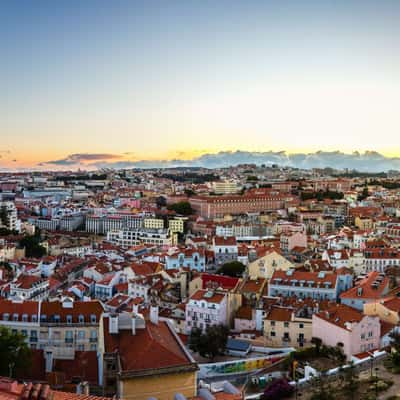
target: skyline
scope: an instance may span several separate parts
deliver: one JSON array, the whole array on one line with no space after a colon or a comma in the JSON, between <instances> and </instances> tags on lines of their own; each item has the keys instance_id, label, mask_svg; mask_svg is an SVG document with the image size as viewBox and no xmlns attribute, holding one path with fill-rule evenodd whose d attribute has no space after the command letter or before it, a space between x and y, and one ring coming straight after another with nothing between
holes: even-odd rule
<instances>
[{"instance_id":1,"label":"skyline","mask_svg":"<svg viewBox=\"0 0 400 400\"><path fill-rule=\"evenodd\" d=\"M66 2L32 1L22 2L2 2L0 17L0 53L5 61L0 64L0 129L1 135L0 168L41 168L40 164L65 159L74 154L110 155L105 161L121 160L126 161L190 158L226 150L307 152L339 150L345 152L373 150L389 156L400 156L400 122L397 116L400 102L400 2L345 1L267 2L190 2L172 1L167 4L160 1L139 2L117 1L111 6L104 1Z\"/></svg>"}]
</instances>

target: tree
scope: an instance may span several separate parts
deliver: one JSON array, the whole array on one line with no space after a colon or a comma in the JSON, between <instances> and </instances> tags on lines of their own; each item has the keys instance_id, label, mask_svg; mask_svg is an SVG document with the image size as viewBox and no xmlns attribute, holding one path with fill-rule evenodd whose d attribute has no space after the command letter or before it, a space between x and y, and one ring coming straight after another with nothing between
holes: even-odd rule
<instances>
[{"instance_id":1,"label":"tree","mask_svg":"<svg viewBox=\"0 0 400 400\"><path fill-rule=\"evenodd\" d=\"M319 354L321 350L322 344L322 340L320 338L316 337L312 337L311 342L313 344L314 344L316 351L317 354Z\"/></svg>"},{"instance_id":2,"label":"tree","mask_svg":"<svg viewBox=\"0 0 400 400\"><path fill-rule=\"evenodd\" d=\"M168 206L167 208L170 210L174 211L178 214L187 216L193 214L194 210L192 208L190 203L186 201L182 201Z\"/></svg>"},{"instance_id":3,"label":"tree","mask_svg":"<svg viewBox=\"0 0 400 400\"><path fill-rule=\"evenodd\" d=\"M288 380L284 378L280 378L275 380L266 388L262 397L260 398L263 400L277 400L284 399L289 397L293 394L294 390L293 386L289 384Z\"/></svg>"},{"instance_id":4,"label":"tree","mask_svg":"<svg viewBox=\"0 0 400 400\"><path fill-rule=\"evenodd\" d=\"M337 397L333 389L328 380L328 378L325 373L321 373L321 374L314 378L311 386L312 388L312 394L309 400L335 400Z\"/></svg>"},{"instance_id":5,"label":"tree","mask_svg":"<svg viewBox=\"0 0 400 400\"><path fill-rule=\"evenodd\" d=\"M0 326L0 376L4 376L15 377L18 371L23 371L30 366L32 361L31 352L25 340L25 338L22 334L13 332L8 328Z\"/></svg>"},{"instance_id":6,"label":"tree","mask_svg":"<svg viewBox=\"0 0 400 400\"><path fill-rule=\"evenodd\" d=\"M233 277L242 277L243 273L245 270L245 265L238 261L233 261L226 263L219 268L217 272L218 274L227 275Z\"/></svg>"},{"instance_id":7,"label":"tree","mask_svg":"<svg viewBox=\"0 0 400 400\"><path fill-rule=\"evenodd\" d=\"M31 236L27 236L23 238L20 242L20 246L25 248L25 255L28 257L32 257L39 258L45 255L46 253L46 249L42 246L40 244L40 235L36 235Z\"/></svg>"},{"instance_id":8,"label":"tree","mask_svg":"<svg viewBox=\"0 0 400 400\"><path fill-rule=\"evenodd\" d=\"M8 211L6 206L4 205L0 207L0 226L7 228L9 227L9 223L10 223Z\"/></svg>"},{"instance_id":9,"label":"tree","mask_svg":"<svg viewBox=\"0 0 400 400\"><path fill-rule=\"evenodd\" d=\"M360 384L359 380L359 376L357 372L355 367L354 362L351 362L348 367L342 370L343 382L342 390L345 395L350 398L353 398L356 391L357 392L358 391Z\"/></svg>"},{"instance_id":10,"label":"tree","mask_svg":"<svg viewBox=\"0 0 400 400\"><path fill-rule=\"evenodd\" d=\"M400 370L400 333L396 330L392 332L389 334L391 340L390 342L391 348L392 346L392 351L390 355L390 359L391 363L396 370Z\"/></svg>"},{"instance_id":11,"label":"tree","mask_svg":"<svg viewBox=\"0 0 400 400\"><path fill-rule=\"evenodd\" d=\"M365 186L361 194L359 194L357 200L360 201L364 200L365 199L369 196L368 188L369 187Z\"/></svg>"},{"instance_id":12,"label":"tree","mask_svg":"<svg viewBox=\"0 0 400 400\"><path fill-rule=\"evenodd\" d=\"M208 359L212 360L218 355L224 354L226 347L228 336L229 330L226 326L222 325L213 325L206 328L205 332L198 328L193 328L190 335L189 342L189 348L193 351L199 353L203 357L210 358Z\"/></svg>"}]
</instances>

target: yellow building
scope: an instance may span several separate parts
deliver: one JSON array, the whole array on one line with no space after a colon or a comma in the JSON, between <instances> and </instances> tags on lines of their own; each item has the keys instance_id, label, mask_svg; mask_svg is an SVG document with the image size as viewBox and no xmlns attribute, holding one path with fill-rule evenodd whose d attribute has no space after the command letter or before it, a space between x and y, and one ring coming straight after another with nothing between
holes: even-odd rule
<instances>
[{"instance_id":1,"label":"yellow building","mask_svg":"<svg viewBox=\"0 0 400 400\"><path fill-rule=\"evenodd\" d=\"M183 217L175 217L174 219L170 219L168 222L169 228L171 232L176 233L184 233L184 225L187 218Z\"/></svg>"},{"instance_id":2,"label":"yellow building","mask_svg":"<svg viewBox=\"0 0 400 400\"><path fill-rule=\"evenodd\" d=\"M143 225L145 229L163 229L164 227L164 221L163 219L153 218L145 218L143 222Z\"/></svg>"},{"instance_id":3,"label":"yellow building","mask_svg":"<svg viewBox=\"0 0 400 400\"><path fill-rule=\"evenodd\" d=\"M278 269L286 271L295 268L293 264L280 254L279 250L272 248L267 251L267 252L264 256L252 262L248 266L249 275L251 279L261 278L270 279L276 269Z\"/></svg>"},{"instance_id":4,"label":"yellow building","mask_svg":"<svg viewBox=\"0 0 400 400\"><path fill-rule=\"evenodd\" d=\"M354 225L360 230L369 230L374 228L374 223L372 219L367 217L358 217L358 215L355 219Z\"/></svg>"},{"instance_id":5,"label":"yellow building","mask_svg":"<svg viewBox=\"0 0 400 400\"><path fill-rule=\"evenodd\" d=\"M273 306L267 314L264 320L264 336L266 345L280 347L284 346L297 347L304 347L310 345L312 336L312 319L298 316L300 314L289 307Z\"/></svg>"}]
</instances>

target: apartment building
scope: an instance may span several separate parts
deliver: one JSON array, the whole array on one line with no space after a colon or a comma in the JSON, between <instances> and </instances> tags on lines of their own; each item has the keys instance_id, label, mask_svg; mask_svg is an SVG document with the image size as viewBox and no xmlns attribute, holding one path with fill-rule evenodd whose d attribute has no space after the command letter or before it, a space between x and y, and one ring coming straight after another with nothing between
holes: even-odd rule
<instances>
[{"instance_id":1,"label":"apartment building","mask_svg":"<svg viewBox=\"0 0 400 400\"><path fill-rule=\"evenodd\" d=\"M228 325L227 305L228 299L227 293L223 291L205 290L200 289L193 294L186 305L185 315L185 329L187 334L194 328L198 328L205 330L208 326L221 324Z\"/></svg>"},{"instance_id":2,"label":"apartment building","mask_svg":"<svg viewBox=\"0 0 400 400\"><path fill-rule=\"evenodd\" d=\"M380 339L381 327L379 317L375 316L364 315L359 311L353 308L343 304L337 304L326 310L318 313L314 313L312 317L312 336L320 338L324 344L331 346L341 345L348 360L350 360L353 355L373 350L380 347Z\"/></svg>"},{"instance_id":3,"label":"apartment building","mask_svg":"<svg viewBox=\"0 0 400 400\"><path fill-rule=\"evenodd\" d=\"M137 245L142 244L150 244L158 246L170 246L176 243L177 239L175 234L171 233L169 229L149 229L147 230L142 229L138 230L115 230L107 232L107 241L113 244L126 248Z\"/></svg>"}]
</instances>

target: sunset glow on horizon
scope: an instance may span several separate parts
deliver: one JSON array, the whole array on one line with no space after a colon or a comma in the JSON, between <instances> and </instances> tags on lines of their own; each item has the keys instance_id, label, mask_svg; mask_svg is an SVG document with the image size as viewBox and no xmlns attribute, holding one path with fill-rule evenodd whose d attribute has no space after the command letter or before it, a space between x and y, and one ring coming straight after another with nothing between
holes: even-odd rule
<instances>
[{"instance_id":1,"label":"sunset glow on horizon","mask_svg":"<svg viewBox=\"0 0 400 400\"><path fill-rule=\"evenodd\" d=\"M391 157L400 156L400 3L395 1L307 1L303 2L253 1L185 2L139 1L64 1L56 2L42 0L23 3L8 1L2 3L0 17L0 85L0 127L1 137L0 168L70 168L102 162L176 159L189 159L222 151L285 151L289 153L339 150L346 153L376 151Z\"/></svg>"}]
</instances>

